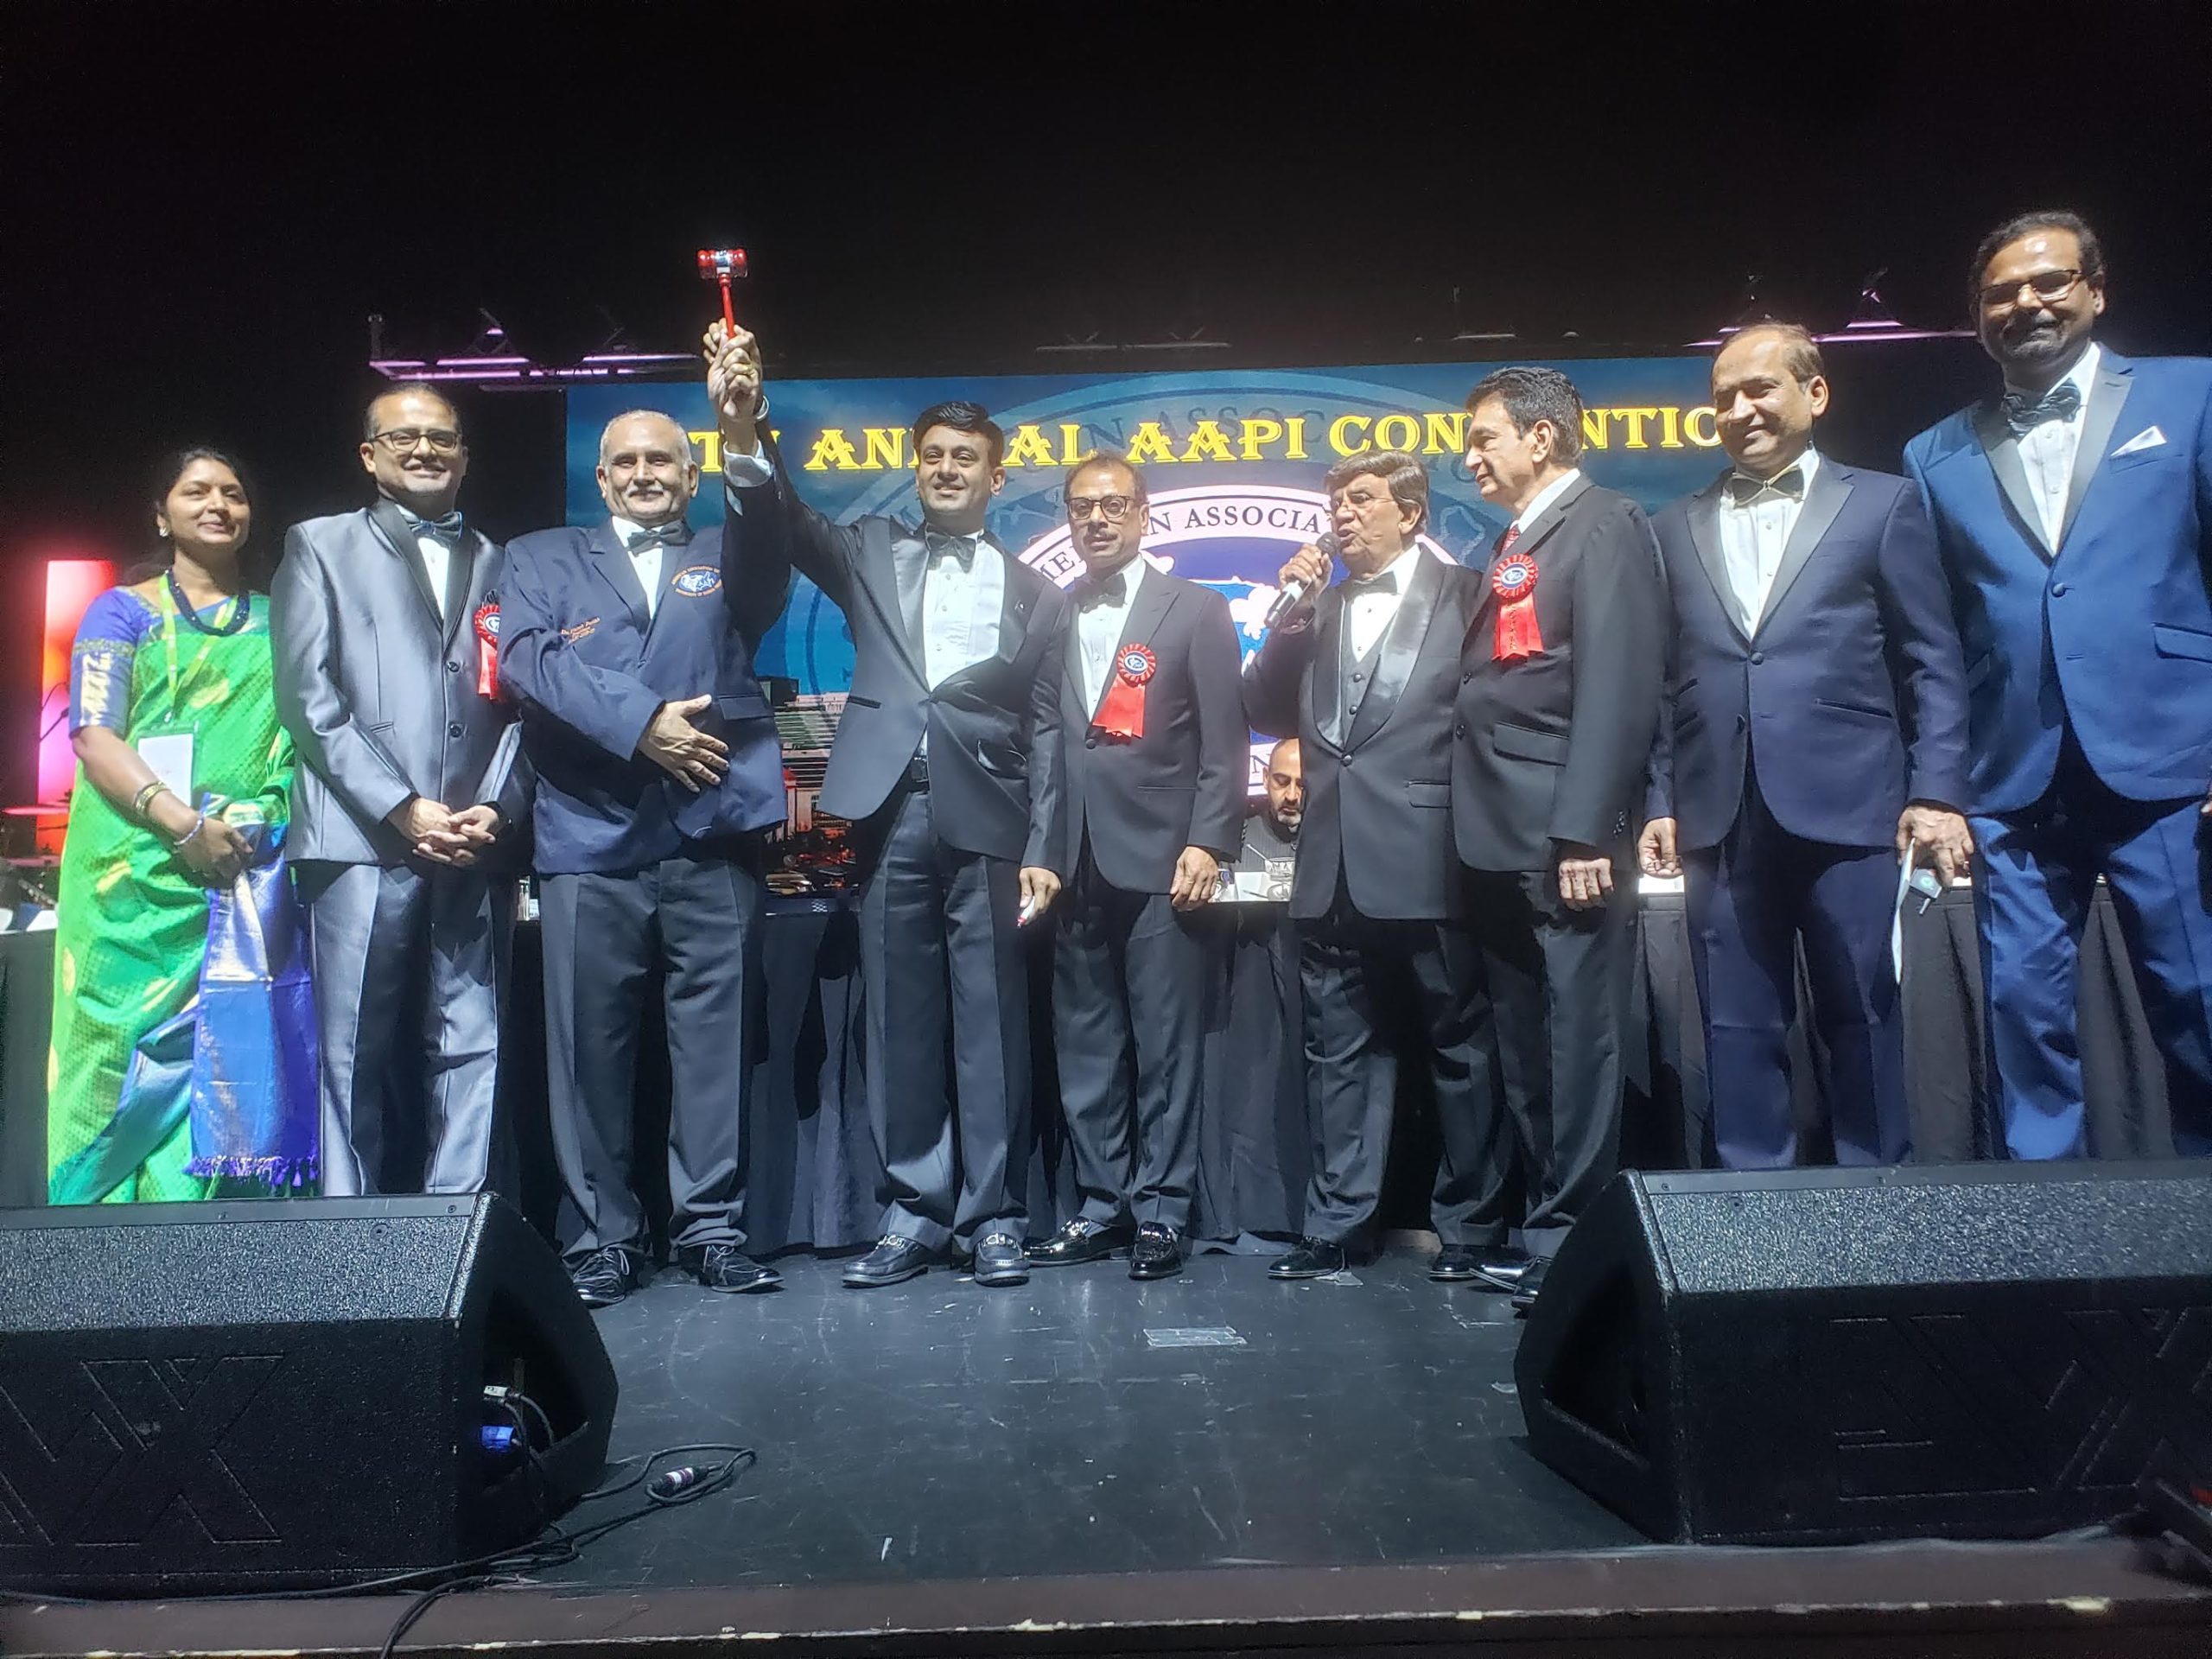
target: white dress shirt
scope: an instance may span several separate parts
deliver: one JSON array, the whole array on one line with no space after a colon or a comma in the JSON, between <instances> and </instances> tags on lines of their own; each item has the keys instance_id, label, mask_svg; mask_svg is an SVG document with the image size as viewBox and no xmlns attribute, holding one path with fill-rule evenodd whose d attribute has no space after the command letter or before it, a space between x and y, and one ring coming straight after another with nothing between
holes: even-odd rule
<instances>
[{"instance_id":1,"label":"white dress shirt","mask_svg":"<svg viewBox=\"0 0 2212 1659\"><path fill-rule=\"evenodd\" d=\"M1408 546L1389 565L1368 578L1351 577L1344 584L1344 624L1352 661L1356 663L1371 652L1387 631L1404 596L1404 589L1417 569L1412 561L1426 556L1417 546ZM1389 573L1395 573L1395 582L1388 587L1376 587L1375 578Z\"/></svg>"},{"instance_id":2,"label":"white dress shirt","mask_svg":"<svg viewBox=\"0 0 2212 1659\"><path fill-rule=\"evenodd\" d=\"M979 533L947 539L969 542L974 547L972 563L966 570L950 552L928 554L925 575L922 610L925 675L932 690L957 674L997 653L1005 581L1004 557Z\"/></svg>"},{"instance_id":3,"label":"white dress shirt","mask_svg":"<svg viewBox=\"0 0 2212 1659\"><path fill-rule=\"evenodd\" d=\"M1804 486L1795 498L1775 490L1762 491L1740 505L1725 483L1719 505L1718 523L1723 561L1737 620L1747 638L1755 634L1766 608L1783 554L1802 511L1803 500L1819 466L1818 453L1809 448L1790 465L1802 470Z\"/></svg>"},{"instance_id":4,"label":"white dress shirt","mask_svg":"<svg viewBox=\"0 0 2212 1659\"><path fill-rule=\"evenodd\" d=\"M424 531L416 536L416 544L426 568L430 590L442 623L446 620L447 588L451 550L442 538Z\"/></svg>"},{"instance_id":5,"label":"white dress shirt","mask_svg":"<svg viewBox=\"0 0 2212 1659\"><path fill-rule=\"evenodd\" d=\"M1087 709L1096 712L1110 677L1116 652L1132 602L1146 575L1148 562L1140 551L1116 572L1123 578L1124 590L1119 601L1103 600L1077 613L1077 624L1080 663Z\"/></svg>"},{"instance_id":6,"label":"white dress shirt","mask_svg":"<svg viewBox=\"0 0 2212 1659\"><path fill-rule=\"evenodd\" d=\"M664 544L656 542L640 551L631 545L644 531L645 526L616 514L613 518L613 527L628 556L643 592L649 620L655 616L661 590Z\"/></svg>"},{"instance_id":7,"label":"white dress shirt","mask_svg":"<svg viewBox=\"0 0 2212 1659\"><path fill-rule=\"evenodd\" d=\"M2073 384L2081 395L2081 405L2070 418L2044 420L2016 440L2031 494L2037 505L2047 546L2056 548L2065 518L2070 481L2101 348L2092 340L2072 369L2058 384Z\"/></svg>"},{"instance_id":8,"label":"white dress shirt","mask_svg":"<svg viewBox=\"0 0 2212 1659\"><path fill-rule=\"evenodd\" d=\"M971 566L964 571L956 557L930 556L925 574L922 610L925 676L931 688L998 652L1006 575L1004 557L979 534L959 538L976 543ZM726 480L747 487L771 483L773 475L764 449L757 442L752 454L741 455L724 450L722 461Z\"/></svg>"},{"instance_id":9,"label":"white dress shirt","mask_svg":"<svg viewBox=\"0 0 2212 1659\"><path fill-rule=\"evenodd\" d=\"M1534 519L1570 487L1580 476L1580 468L1570 468L1566 474L1541 489L1516 518L1511 527L1516 531L1524 534Z\"/></svg>"}]
</instances>

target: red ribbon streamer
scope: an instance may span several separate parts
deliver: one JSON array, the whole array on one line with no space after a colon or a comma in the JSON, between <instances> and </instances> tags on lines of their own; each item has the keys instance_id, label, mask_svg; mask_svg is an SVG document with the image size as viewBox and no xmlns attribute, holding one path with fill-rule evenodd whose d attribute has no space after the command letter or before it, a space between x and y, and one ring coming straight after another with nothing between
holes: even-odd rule
<instances>
[{"instance_id":1,"label":"red ribbon streamer","mask_svg":"<svg viewBox=\"0 0 2212 1659\"><path fill-rule=\"evenodd\" d=\"M1156 658L1147 645L1133 642L1121 646L1116 654L1114 673L1093 722L1094 728L1109 734L1132 740L1143 736L1145 687L1156 672Z\"/></svg>"},{"instance_id":2,"label":"red ribbon streamer","mask_svg":"<svg viewBox=\"0 0 2212 1659\"><path fill-rule=\"evenodd\" d=\"M498 604L486 602L474 613L474 630L480 642L480 663L479 693L487 698L496 698L498 695L497 649L500 618Z\"/></svg>"},{"instance_id":3,"label":"red ribbon streamer","mask_svg":"<svg viewBox=\"0 0 2212 1659\"><path fill-rule=\"evenodd\" d=\"M1492 590L1501 602L1496 621L1493 647L1493 660L1506 661L1523 659L1544 650L1534 604L1534 592L1539 573L1534 560L1527 556L1510 553L1502 557L1492 572Z\"/></svg>"}]
</instances>

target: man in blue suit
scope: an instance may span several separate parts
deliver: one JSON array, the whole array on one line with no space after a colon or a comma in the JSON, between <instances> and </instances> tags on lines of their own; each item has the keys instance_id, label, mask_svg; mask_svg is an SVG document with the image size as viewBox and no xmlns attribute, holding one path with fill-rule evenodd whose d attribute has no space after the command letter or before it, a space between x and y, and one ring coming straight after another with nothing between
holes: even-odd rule
<instances>
[{"instance_id":1,"label":"man in blue suit","mask_svg":"<svg viewBox=\"0 0 2212 1659\"><path fill-rule=\"evenodd\" d=\"M685 430L666 415L640 410L618 416L603 432L597 478L612 519L594 528L539 531L511 543L500 652L500 678L524 711L526 749L538 770L534 823L543 917L550 1116L565 1199L560 1231L578 1294L593 1307L617 1302L639 1282L645 1261L646 1219L631 1184L632 1098L645 996L657 969L663 979L672 1090L669 1137L671 1237L679 1258L709 1290L745 1293L774 1287L779 1275L744 1255L748 976L758 963L758 836L785 816L778 733L752 664L754 646L781 607L782 587L771 580L736 593L723 582L720 530L692 532L684 518L700 477Z\"/></svg>"},{"instance_id":2,"label":"man in blue suit","mask_svg":"<svg viewBox=\"0 0 2212 1659\"><path fill-rule=\"evenodd\" d=\"M1739 332L1716 357L1711 375L1717 431L1733 468L1654 519L1672 599L1670 671L1654 748L1639 861L1648 874L1683 874L1691 955L1703 1013L1716 1152L1729 1168L1790 1166L1799 1161L1786 1048L1802 942L1838 1162L1897 1163L1909 1154L1900 999L1889 947L1899 857L1910 853L1948 879L1965 869L1972 850L1964 801L1965 691L1959 644L1926 516L1906 480L1841 465L1813 446L1830 393L1818 345L1801 327L1766 323Z\"/></svg>"},{"instance_id":3,"label":"man in blue suit","mask_svg":"<svg viewBox=\"0 0 2212 1659\"><path fill-rule=\"evenodd\" d=\"M2184 1153L2212 1154L2212 907L2208 906L2207 792L2212 749L2212 360L2122 358L2093 339L2106 302L2104 254L2091 228L2069 212L2039 212L2011 220L1983 240L1970 277L1980 339L2005 376L2004 396L1955 413L1907 446L1907 467L1928 503L1953 596L1967 664L1971 761L1967 790L1981 872L1977 893L1991 1048L2009 1149L2016 1159L2075 1157L2088 1151L2075 1021L2078 944L2097 875L2107 878L2152 1033L2165 1062L2175 1141Z\"/></svg>"}]
</instances>

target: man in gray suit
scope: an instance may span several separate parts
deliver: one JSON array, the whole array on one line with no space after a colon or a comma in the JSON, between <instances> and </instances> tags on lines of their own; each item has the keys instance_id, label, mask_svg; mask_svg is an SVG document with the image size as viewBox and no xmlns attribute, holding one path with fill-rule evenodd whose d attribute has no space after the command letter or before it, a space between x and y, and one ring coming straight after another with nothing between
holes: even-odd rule
<instances>
[{"instance_id":1,"label":"man in gray suit","mask_svg":"<svg viewBox=\"0 0 2212 1659\"><path fill-rule=\"evenodd\" d=\"M372 506L293 526L270 594L279 715L298 750L289 849L308 919L320 1047L322 1191L330 1197L385 1191L475 1192L486 1184L492 1136L500 995L512 914L512 884L486 874L486 855L527 804L512 710L498 700L493 668L502 549L464 525L454 505L468 462L456 411L435 388L407 385L385 392L369 404L360 457L379 491Z\"/></svg>"}]
</instances>

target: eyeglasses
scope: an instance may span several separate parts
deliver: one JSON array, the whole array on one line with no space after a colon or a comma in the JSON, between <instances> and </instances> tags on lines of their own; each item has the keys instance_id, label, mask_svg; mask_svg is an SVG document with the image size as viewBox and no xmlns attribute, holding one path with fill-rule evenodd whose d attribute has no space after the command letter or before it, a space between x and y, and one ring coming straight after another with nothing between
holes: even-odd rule
<instances>
[{"instance_id":1,"label":"eyeglasses","mask_svg":"<svg viewBox=\"0 0 2212 1659\"><path fill-rule=\"evenodd\" d=\"M1096 512L1103 512L1109 523L1118 524L1123 521L1136 502L1135 497L1121 494L1093 498L1070 496L1065 499L1066 514L1071 521L1080 522L1089 519Z\"/></svg>"},{"instance_id":2,"label":"eyeglasses","mask_svg":"<svg viewBox=\"0 0 2212 1659\"><path fill-rule=\"evenodd\" d=\"M2054 269L2038 271L2014 283L1989 284L1978 289L1978 301L1984 309L1993 309L2015 304L2023 289L2031 290L2037 298L2046 302L2057 301L2072 290L2082 278L2083 272L2077 269Z\"/></svg>"},{"instance_id":3,"label":"eyeglasses","mask_svg":"<svg viewBox=\"0 0 2212 1659\"><path fill-rule=\"evenodd\" d=\"M426 441L435 454L448 454L456 453L461 446L461 435L457 430L448 429L418 429L404 428L374 434L374 441L384 443L396 454L404 454L412 451Z\"/></svg>"}]
</instances>

